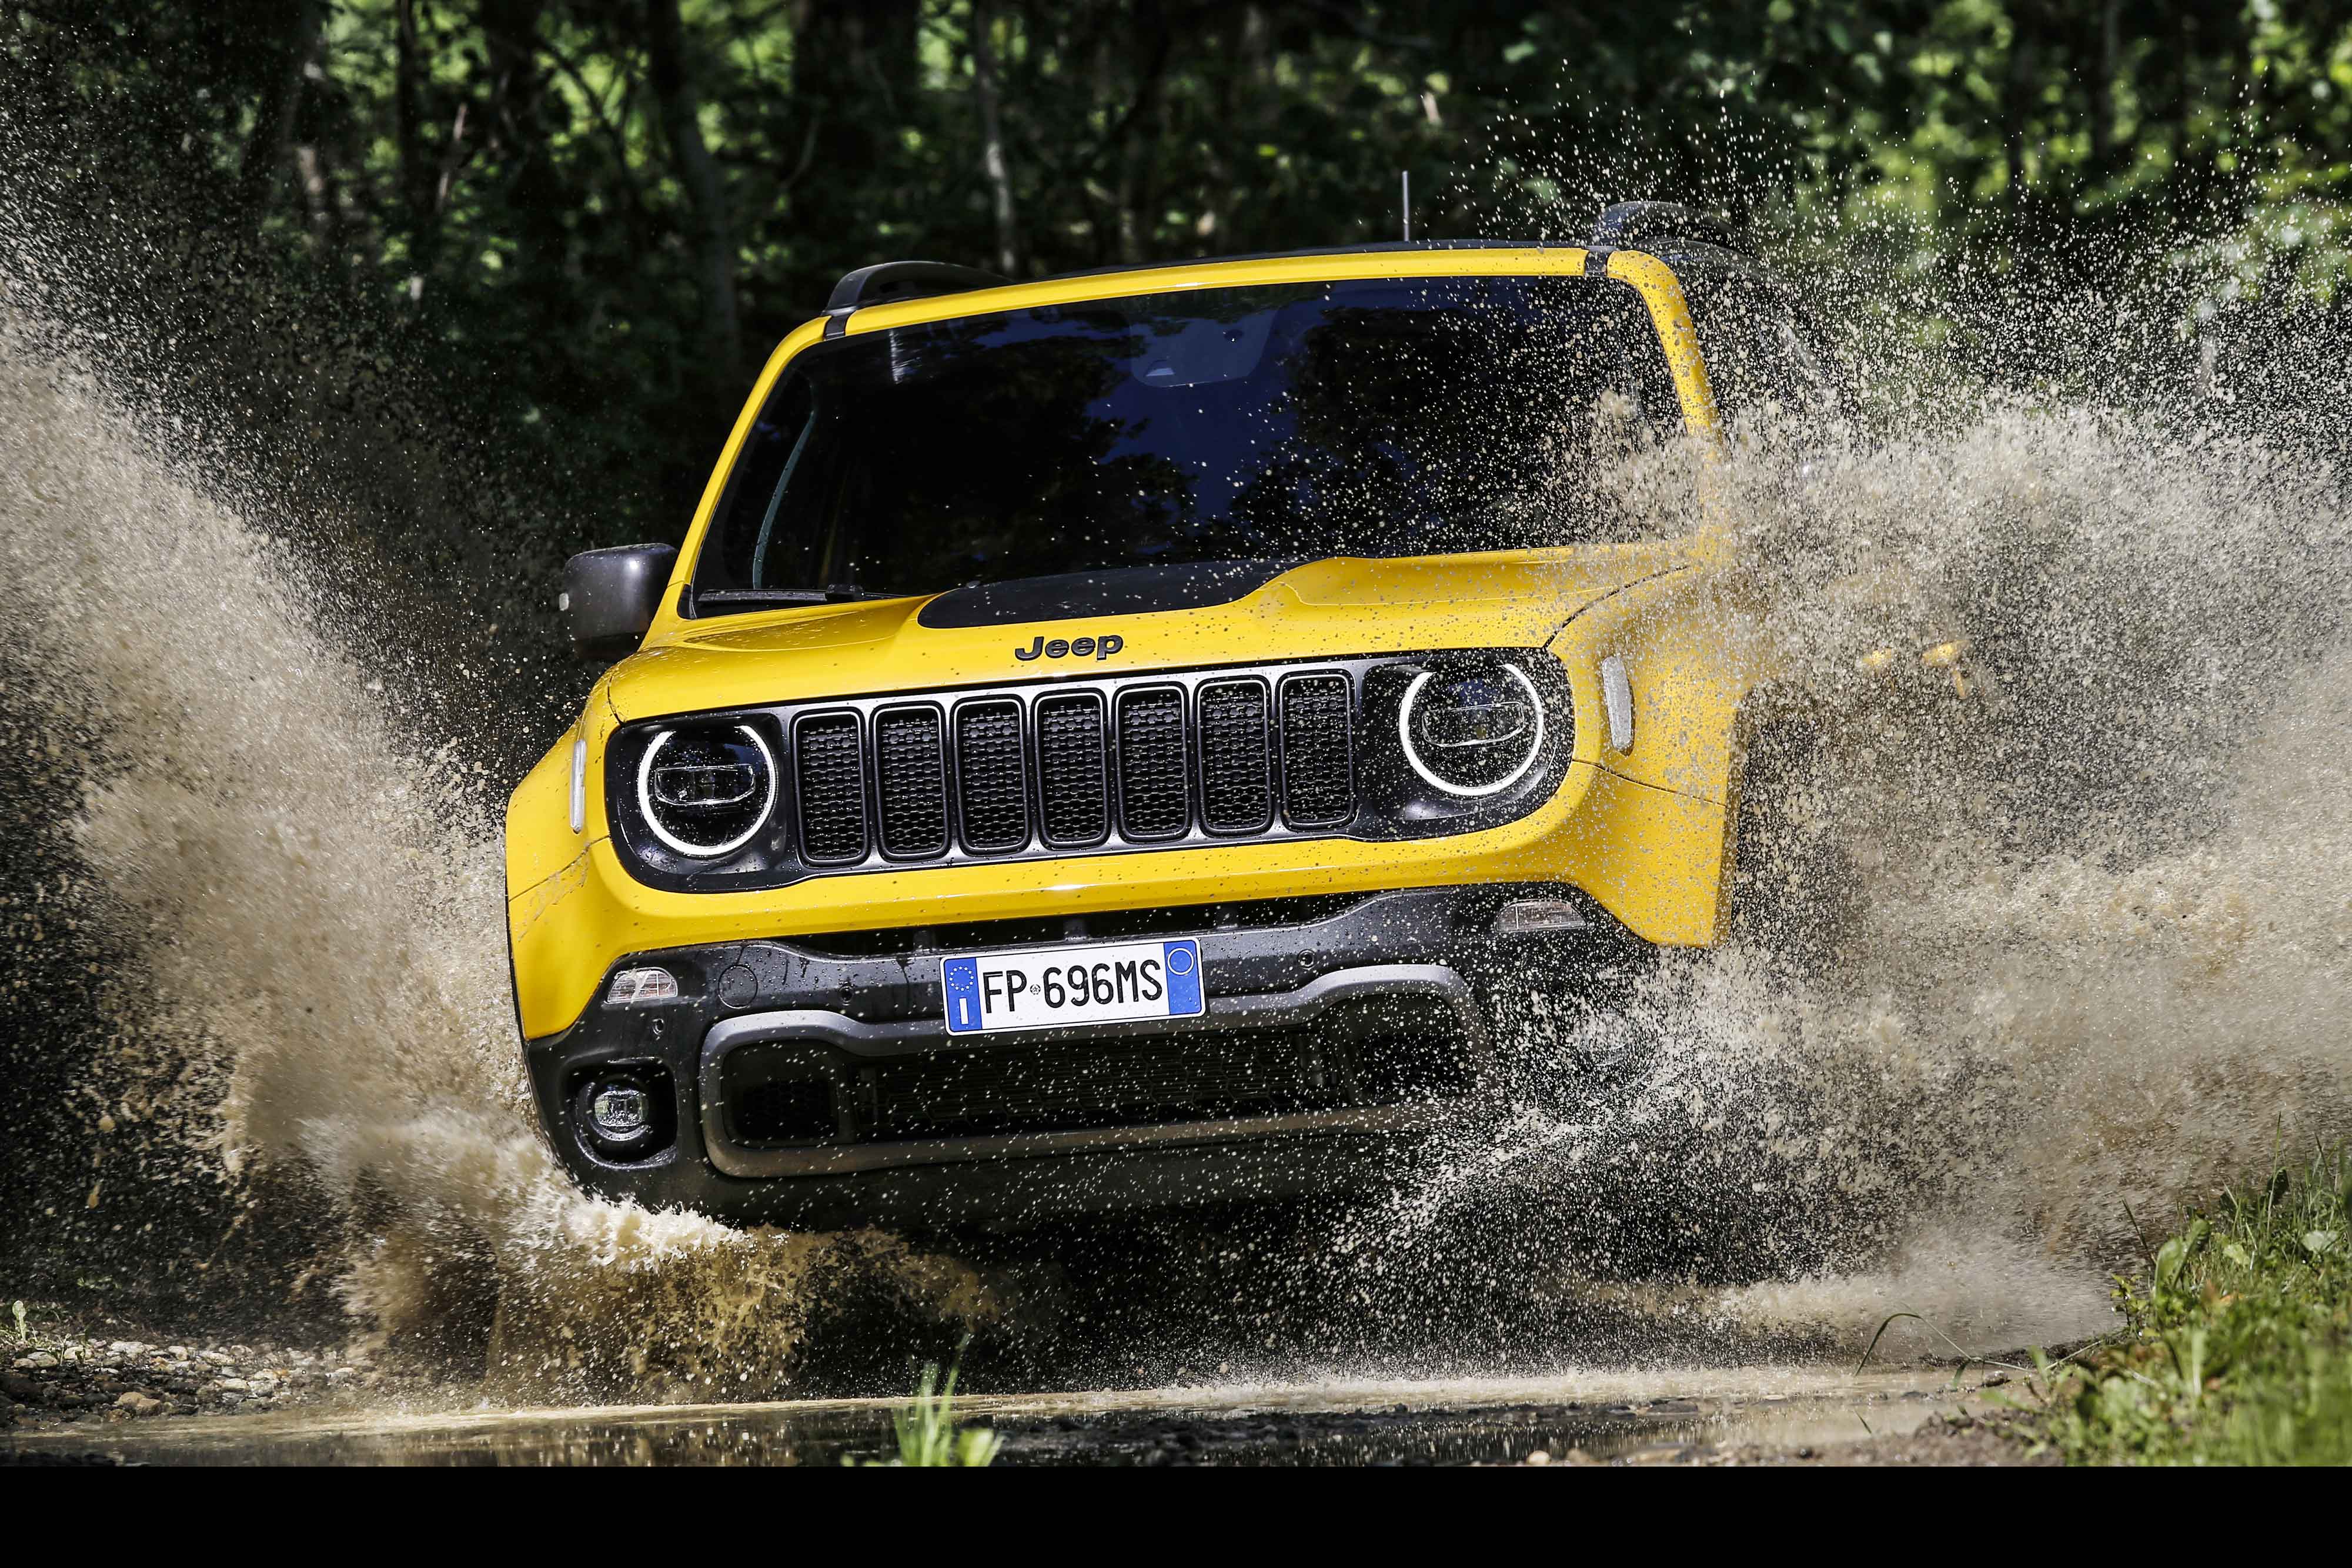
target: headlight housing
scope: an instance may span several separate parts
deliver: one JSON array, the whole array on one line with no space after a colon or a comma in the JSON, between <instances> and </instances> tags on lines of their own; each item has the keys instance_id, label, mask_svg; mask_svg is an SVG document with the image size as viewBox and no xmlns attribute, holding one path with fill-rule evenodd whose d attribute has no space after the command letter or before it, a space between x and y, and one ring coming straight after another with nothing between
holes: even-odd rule
<instances>
[{"instance_id":1,"label":"headlight housing","mask_svg":"<svg viewBox=\"0 0 2352 1568\"><path fill-rule=\"evenodd\" d=\"M1361 783L1365 810L1356 830L1366 836L1385 837L1469 831L1522 817L1558 788L1573 748L1573 704L1563 670L1547 654L1514 650L1462 650L1383 663L1365 672L1363 689Z\"/></svg>"},{"instance_id":2,"label":"headlight housing","mask_svg":"<svg viewBox=\"0 0 2352 1568\"><path fill-rule=\"evenodd\" d=\"M1406 689L1398 711L1399 741L1407 764L1422 781L1446 794L1469 800L1499 794L1524 777L1540 757L1548 727L1543 698L1527 672L1513 664L1463 669L1421 671Z\"/></svg>"},{"instance_id":3,"label":"headlight housing","mask_svg":"<svg viewBox=\"0 0 2352 1568\"><path fill-rule=\"evenodd\" d=\"M749 844L773 816L779 787L776 759L766 739L749 724L714 724L662 728L653 734L636 765L635 800L645 827L666 850L688 860L712 861L733 853Z\"/></svg>"}]
</instances>

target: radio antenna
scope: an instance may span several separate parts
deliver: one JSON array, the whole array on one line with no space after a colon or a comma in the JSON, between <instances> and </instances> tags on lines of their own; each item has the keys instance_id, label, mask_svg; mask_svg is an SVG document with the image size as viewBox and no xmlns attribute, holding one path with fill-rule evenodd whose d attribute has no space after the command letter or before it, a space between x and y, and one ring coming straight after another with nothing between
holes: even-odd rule
<instances>
[{"instance_id":1,"label":"radio antenna","mask_svg":"<svg viewBox=\"0 0 2352 1568\"><path fill-rule=\"evenodd\" d=\"M1400 171L1402 200L1401 207L1402 214L1402 239L1409 243L1412 237L1410 171Z\"/></svg>"}]
</instances>

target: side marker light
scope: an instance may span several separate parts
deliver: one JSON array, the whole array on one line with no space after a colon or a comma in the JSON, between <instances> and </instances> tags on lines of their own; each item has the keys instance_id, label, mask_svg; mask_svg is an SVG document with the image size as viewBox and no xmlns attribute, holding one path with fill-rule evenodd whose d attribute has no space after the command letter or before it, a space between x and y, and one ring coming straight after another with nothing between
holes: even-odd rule
<instances>
[{"instance_id":1,"label":"side marker light","mask_svg":"<svg viewBox=\"0 0 2352 1568\"><path fill-rule=\"evenodd\" d=\"M587 752L584 737L575 738L572 750L569 800L571 830L576 834L583 832L585 822L585 771Z\"/></svg>"},{"instance_id":2,"label":"side marker light","mask_svg":"<svg viewBox=\"0 0 2352 1568\"><path fill-rule=\"evenodd\" d=\"M1603 659L1601 667L1604 705L1612 747L1622 754L1630 752L1634 737L1634 712L1628 674L1622 658L1612 654Z\"/></svg>"},{"instance_id":3,"label":"side marker light","mask_svg":"<svg viewBox=\"0 0 2352 1568\"><path fill-rule=\"evenodd\" d=\"M614 1007L674 999L680 994L676 977L667 970L656 967L622 971L616 975L606 997L604 1006Z\"/></svg>"}]
</instances>

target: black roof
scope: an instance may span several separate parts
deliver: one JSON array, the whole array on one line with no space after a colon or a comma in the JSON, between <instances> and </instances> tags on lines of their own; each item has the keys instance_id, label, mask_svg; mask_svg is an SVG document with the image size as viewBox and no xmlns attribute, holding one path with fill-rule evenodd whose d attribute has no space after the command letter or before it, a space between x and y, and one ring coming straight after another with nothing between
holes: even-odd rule
<instances>
[{"instance_id":1,"label":"black roof","mask_svg":"<svg viewBox=\"0 0 2352 1568\"><path fill-rule=\"evenodd\" d=\"M1207 257L1167 259L1080 269L1034 279L1019 279L953 264L914 260L882 263L856 270L841 278L827 303L826 315L839 317L862 307L1029 282L1049 282L1193 265L1370 254L1485 249L1638 249L1660 256L1676 268L1718 276L1727 273L1760 277L1766 276L1727 221L1671 203L1620 203L1603 210L1591 238L1557 239L1471 238L1374 242Z\"/></svg>"}]
</instances>

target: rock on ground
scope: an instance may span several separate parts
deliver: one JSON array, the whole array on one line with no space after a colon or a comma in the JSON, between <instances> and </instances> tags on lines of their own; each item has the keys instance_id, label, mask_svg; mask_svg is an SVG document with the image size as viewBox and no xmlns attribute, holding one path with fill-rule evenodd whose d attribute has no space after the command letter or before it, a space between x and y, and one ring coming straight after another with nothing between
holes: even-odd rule
<instances>
[{"instance_id":1,"label":"rock on ground","mask_svg":"<svg viewBox=\"0 0 2352 1568\"><path fill-rule=\"evenodd\" d=\"M354 1400L383 1381L365 1351L230 1344L203 1348L184 1343L157 1344L124 1338L37 1335L17 1340L0 1330L0 1430L49 1428L78 1422L106 1422L283 1409L331 1399Z\"/></svg>"}]
</instances>

